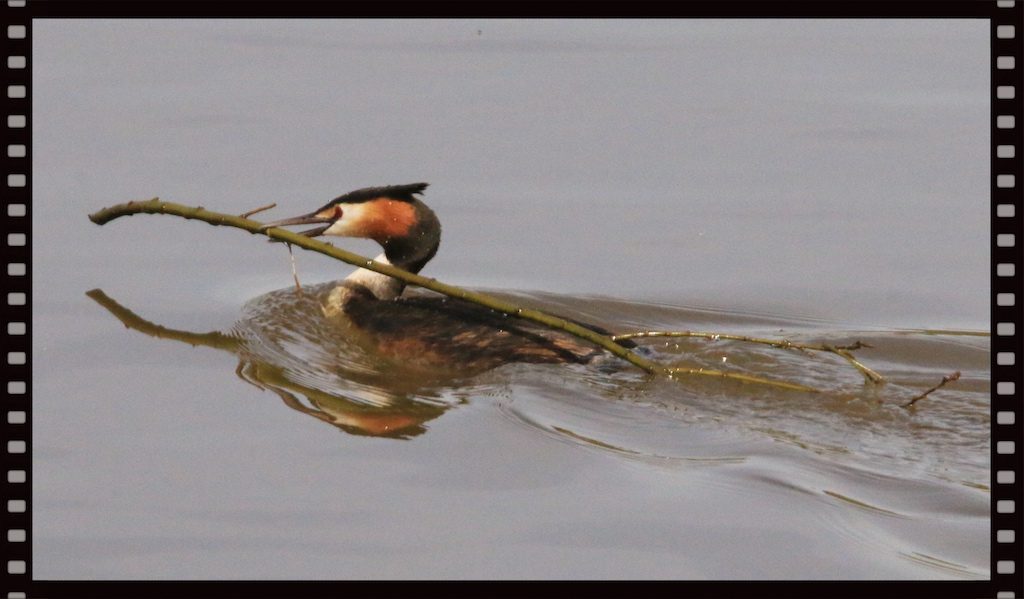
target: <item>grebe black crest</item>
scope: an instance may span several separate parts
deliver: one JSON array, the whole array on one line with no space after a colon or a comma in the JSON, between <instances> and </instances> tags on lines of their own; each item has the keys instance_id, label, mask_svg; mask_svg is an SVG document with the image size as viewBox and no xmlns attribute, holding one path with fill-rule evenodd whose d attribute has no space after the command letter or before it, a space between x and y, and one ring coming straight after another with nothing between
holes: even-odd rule
<instances>
[{"instance_id":1,"label":"grebe black crest","mask_svg":"<svg viewBox=\"0 0 1024 599\"><path fill-rule=\"evenodd\" d=\"M402 297L404 282L361 267L351 274L330 293L324 309L328 317L343 316L357 329L368 336L382 356L423 365L475 370L494 367L507 362L557 363L586 363L604 352L568 335L539 328L472 303L448 298L422 297ZM318 225L300 233L309 236L329 235L372 239L381 245L385 251L374 259L417 274L435 254L440 243L441 225L433 211L417 197L426 190L427 182L401 185L362 188L337 197L311 213L264 224L263 228L308 224ZM593 325L578 323L605 335L608 331ZM621 342L625 346L633 347L632 342Z\"/></svg>"}]
</instances>

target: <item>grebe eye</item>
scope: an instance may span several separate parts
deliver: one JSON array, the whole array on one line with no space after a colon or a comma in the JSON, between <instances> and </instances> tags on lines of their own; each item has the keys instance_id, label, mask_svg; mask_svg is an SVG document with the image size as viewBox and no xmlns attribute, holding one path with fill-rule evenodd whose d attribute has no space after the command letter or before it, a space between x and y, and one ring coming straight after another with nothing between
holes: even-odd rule
<instances>
[{"instance_id":1,"label":"grebe eye","mask_svg":"<svg viewBox=\"0 0 1024 599\"><path fill-rule=\"evenodd\" d=\"M334 213L334 219L340 219L343 215L343 209L339 206L335 206Z\"/></svg>"}]
</instances>

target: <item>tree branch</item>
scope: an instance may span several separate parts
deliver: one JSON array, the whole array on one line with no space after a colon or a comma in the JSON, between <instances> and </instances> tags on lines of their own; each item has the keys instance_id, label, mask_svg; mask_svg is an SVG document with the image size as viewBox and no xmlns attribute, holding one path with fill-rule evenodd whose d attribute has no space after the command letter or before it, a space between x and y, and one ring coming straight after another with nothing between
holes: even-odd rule
<instances>
[{"instance_id":1,"label":"tree branch","mask_svg":"<svg viewBox=\"0 0 1024 599\"><path fill-rule=\"evenodd\" d=\"M567 320L532 309L526 308L479 293L470 291L415 274L388 264L382 264L324 242L277 227L261 230L261 223L243 217L214 212L200 207L192 207L155 199L145 201L134 201L107 207L89 215L91 222L102 225L120 217L138 214L166 214L193 220L199 220L215 226L228 226L259 234L337 259L352 265L370 270L401 280L407 284L425 288L444 295L472 302L511 316L535 322L580 338L601 347L610 353L650 373L672 376L680 374L712 376L806 392L818 392L818 390L804 385L752 376L702 369L671 368L645 358L616 343L614 338L603 335Z\"/></svg>"}]
</instances>

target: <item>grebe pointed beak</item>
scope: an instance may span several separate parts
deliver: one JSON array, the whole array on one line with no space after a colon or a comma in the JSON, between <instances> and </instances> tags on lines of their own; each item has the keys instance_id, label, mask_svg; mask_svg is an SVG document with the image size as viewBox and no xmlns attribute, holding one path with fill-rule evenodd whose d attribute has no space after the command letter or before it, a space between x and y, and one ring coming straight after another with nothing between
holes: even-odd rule
<instances>
[{"instance_id":1,"label":"grebe pointed beak","mask_svg":"<svg viewBox=\"0 0 1024 599\"><path fill-rule=\"evenodd\" d=\"M305 215L274 221L261 225L259 230L264 231L273 227L280 227L305 224L317 224L326 223L321 226L306 230L297 232L298 234L311 237L315 237L320 235L326 231L335 221L335 219L318 216L316 212Z\"/></svg>"}]
</instances>

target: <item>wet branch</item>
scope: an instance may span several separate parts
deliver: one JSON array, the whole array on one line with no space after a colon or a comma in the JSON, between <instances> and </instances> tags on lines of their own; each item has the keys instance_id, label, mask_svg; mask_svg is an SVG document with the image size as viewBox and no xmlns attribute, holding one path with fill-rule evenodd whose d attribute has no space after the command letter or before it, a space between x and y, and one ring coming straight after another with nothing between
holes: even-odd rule
<instances>
[{"instance_id":1,"label":"wet branch","mask_svg":"<svg viewBox=\"0 0 1024 599\"><path fill-rule=\"evenodd\" d=\"M613 341L619 340L664 337L689 337L704 338L712 340L729 340L763 344L778 348L831 353L841 357L857 369L870 384L884 384L885 378L856 359L851 352L855 350L871 346L859 341L843 346L835 346L827 344L810 344L798 343L783 339L772 339L710 332L688 331L642 331L611 336Z\"/></svg>"},{"instance_id":2,"label":"wet branch","mask_svg":"<svg viewBox=\"0 0 1024 599\"><path fill-rule=\"evenodd\" d=\"M155 199L145 201L134 201L107 207L89 215L91 221L100 225L121 217L139 214L166 214L205 222L212 225L233 227L323 254L355 266L368 269L441 294L471 302L511 316L535 322L580 338L601 347L610 353L650 373L673 377L680 374L711 376L799 391L817 393L817 389L795 383L706 369L673 368L647 359L616 343L613 338L590 330L567 320L532 309L526 308L482 294L439 282L434 279L414 274L389 264L382 264L324 242L277 227L261 230L262 223L242 217L214 212L201 207L192 207Z\"/></svg>"},{"instance_id":3,"label":"wet branch","mask_svg":"<svg viewBox=\"0 0 1024 599\"><path fill-rule=\"evenodd\" d=\"M926 391L913 398L907 403L902 406L905 408L910 408L918 401L926 397L930 394L940 389L948 383L958 380L961 375L961 371L956 371L953 373L943 377L939 383Z\"/></svg>"}]
</instances>

